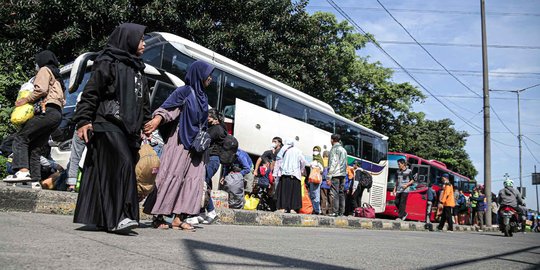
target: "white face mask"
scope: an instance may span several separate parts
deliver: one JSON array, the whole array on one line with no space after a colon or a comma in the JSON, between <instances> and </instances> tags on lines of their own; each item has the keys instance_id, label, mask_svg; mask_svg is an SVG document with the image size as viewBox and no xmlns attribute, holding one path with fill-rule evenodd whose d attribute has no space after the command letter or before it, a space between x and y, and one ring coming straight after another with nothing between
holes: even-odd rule
<instances>
[{"instance_id":1,"label":"white face mask","mask_svg":"<svg viewBox=\"0 0 540 270\"><path fill-rule=\"evenodd\" d=\"M313 151L313 155L315 156L320 154L320 152L318 151Z\"/></svg>"},{"instance_id":2,"label":"white face mask","mask_svg":"<svg viewBox=\"0 0 540 270\"><path fill-rule=\"evenodd\" d=\"M277 144L276 143L272 143L271 145L271 149L272 147L273 149L277 147Z\"/></svg>"}]
</instances>

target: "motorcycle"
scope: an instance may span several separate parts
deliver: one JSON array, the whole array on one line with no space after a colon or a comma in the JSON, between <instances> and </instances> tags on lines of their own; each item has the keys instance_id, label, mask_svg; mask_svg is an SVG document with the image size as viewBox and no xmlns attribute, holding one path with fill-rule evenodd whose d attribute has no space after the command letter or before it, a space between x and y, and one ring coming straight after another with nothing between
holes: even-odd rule
<instances>
[{"instance_id":1,"label":"motorcycle","mask_svg":"<svg viewBox=\"0 0 540 270\"><path fill-rule=\"evenodd\" d=\"M499 227L502 233L507 237L512 237L514 232L518 232L521 231L521 225L522 227L521 219L518 212L513 208L509 206L502 206L500 212L501 222L499 223Z\"/></svg>"}]
</instances>

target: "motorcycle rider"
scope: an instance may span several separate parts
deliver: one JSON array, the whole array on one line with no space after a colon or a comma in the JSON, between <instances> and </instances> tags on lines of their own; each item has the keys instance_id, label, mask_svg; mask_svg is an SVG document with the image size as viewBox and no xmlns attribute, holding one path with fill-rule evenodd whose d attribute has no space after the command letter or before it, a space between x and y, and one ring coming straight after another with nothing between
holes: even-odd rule
<instances>
[{"instance_id":1,"label":"motorcycle rider","mask_svg":"<svg viewBox=\"0 0 540 270\"><path fill-rule=\"evenodd\" d=\"M498 200L500 207L501 212L504 206L509 206L518 212L518 215L523 219L525 212L522 206L526 206L519 191L513 188L514 182L510 179L506 179L504 182L504 188L499 191ZM499 215L499 224L503 224L501 219L502 215ZM522 228L525 228L523 223Z\"/></svg>"}]
</instances>

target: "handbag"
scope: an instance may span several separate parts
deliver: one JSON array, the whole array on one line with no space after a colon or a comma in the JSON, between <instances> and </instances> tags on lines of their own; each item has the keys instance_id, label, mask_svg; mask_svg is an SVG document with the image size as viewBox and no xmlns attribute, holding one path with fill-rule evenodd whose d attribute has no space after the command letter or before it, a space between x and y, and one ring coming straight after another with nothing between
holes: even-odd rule
<instances>
[{"instance_id":1,"label":"handbag","mask_svg":"<svg viewBox=\"0 0 540 270\"><path fill-rule=\"evenodd\" d=\"M208 134L207 129L202 127L202 125L199 125L199 130L195 138L192 143L192 147L195 152L201 153L205 151L209 148L211 140L209 133Z\"/></svg>"},{"instance_id":2,"label":"handbag","mask_svg":"<svg viewBox=\"0 0 540 270\"><path fill-rule=\"evenodd\" d=\"M260 199L256 197L253 195L245 195L244 200L245 198L245 203L243 209L246 210L256 210L259 203Z\"/></svg>"},{"instance_id":3,"label":"handbag","mask_svg":"<svg viewBox=\"0 0 540 270\"><path fill-rule=\"evenodd\" d=\"M371 218L375 218L375 210L370 204L366 203L364 203L362 207L359 207L354 210L354 216L357 217Z\"/></svg>"},{"instance_id":4,"label":"handbag","mask_svg":"<svg viewBox=\"0 0 540 270\"><path fill-rule=\"evenodd\" d=\"M320 184L322 181L322 177L320 168L316 167L312 168L309 175L308 180L309 183Z\"/></svg>"},{"instance_id":5,"label":"handbag","mask_svg":"<svg viewBox=\"0 0 540 270\"><path fill-rule=\"evenodd\" d=\"M205 151L209 148L211 140L211 138L208 132L206 127L203 127L202 123L199 123L199 130L197 134L192 143L192 144L191 148L195 151L199 153L201 153ZM190 86L191 92L195 97L195 95L194 90Z\"/></svg>"}]
</instances>

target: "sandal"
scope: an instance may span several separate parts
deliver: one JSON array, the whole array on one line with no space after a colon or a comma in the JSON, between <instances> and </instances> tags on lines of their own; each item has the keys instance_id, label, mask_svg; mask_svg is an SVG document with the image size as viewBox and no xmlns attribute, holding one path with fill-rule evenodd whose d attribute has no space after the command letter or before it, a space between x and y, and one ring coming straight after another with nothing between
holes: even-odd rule
<instances>
[{"instance_id":1,"label":"sandal","mask_svg":"<svg viewBox=\"0 0 540 270\"><path fill-rule=\"evenodd\" d=\"M179 230L184 230L190 232L194 232L196 231L195 226L194 228L191 224L184 222L180 221L180 223L179 224L175 224L176 219L177 221L176 217L174 221L173 219L172 228L172 229Z\"/></svg>"},{"instance_id":2,"label":"sandal","mask_svg":"<svg viewBox=\"0 0 540 270\"><path fill-rule=\"evenodd\" d=\"M159 215L155 217L154 217L152 221L152 224L153 228L157 229L161 229L165 230L170 228L169 224L164 220L163 216Z\"/></svg>"}]
</instances>

